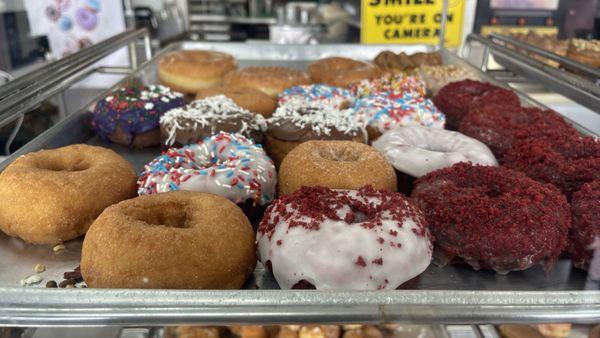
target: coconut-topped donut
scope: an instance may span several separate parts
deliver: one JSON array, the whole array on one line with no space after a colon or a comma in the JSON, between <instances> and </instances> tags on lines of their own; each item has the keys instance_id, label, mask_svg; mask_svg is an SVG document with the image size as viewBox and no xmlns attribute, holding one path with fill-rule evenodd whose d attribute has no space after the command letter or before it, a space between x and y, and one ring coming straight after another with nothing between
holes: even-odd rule
<instances>
[{"instance_id":1,"label":"coconut-topped donut","mask_svg":"<svg viewBox=\"0 0 600 338\"><path fill-rule=\"evenodd\" d=\"M423 272L431 262L432 248L426 222L421 211L401 194L375 190L367 186L357 191L345 190L334 190L322 187L305 187L295 193L282 197L269 206L258 229L257 240L259 259L271 270L282 289L297 288L301 286L311 286L321 290L344 289L367 290L394 289Z\"/></svg>"},{"instance_id":2,"label":"coconut-topped donut","mask_svg":"<svg viewBox=\"0 0 600 338\"><path fill-rule=\"evenodd\" d=\"M220 131L238 133L251 138L258 142L262 142L262 134L266 127L266 121L261 115L253 113L237 105L230 99L222 95L217 95L193 102L183 107L170 110L160 118L162 142L168 146L180 146L195 143Z\"/></svg>"},{"instance_id":3,"label":"coconut-topped donut","mask_svg":"<svg viewBox=\"0 0 600 338\"><path fill-rule=\"evenodd\" d=\"M399 127L384 134L371 145L384 155L396 169L413 177L420 177L432 171L451 166L456 163L463 162L470 162L474 164L497 166L498 164L494 156L488 147L479 141L459 133L442 129L433 129L421 127Z\"/></svg>"},{"instance_id":4,"label":"coconut-topped donut","mask_svg":"<svg viewBox=\"0 0 600 338\"><path fill-rule=\"evenodd\" d=\"M138 194L143 195L178 190L185 190L207 192L226 197L236 203L243 203L250 198L256 204L263 205L269 202L274 198L276 181L276 173L273 163L260 146L240 135L221 132L196 144L188 145L182 148L171 148L148 164L138 180Z\"/></svg>"},{"instance_id":5,"label":"coconut-topped donut","mask_svg":"<svg viewBox=\"0 0 600 338\"><path fill-rule=\"evenodd\" d=\"M317 101L331 106L337 109L344 109L351 105L354 101L354 95L349 90L338 87L319 84L296 86L284 90L278 97L278 104L282 105L294 99L301 99L307 101Z\"/></svg>"},{"instance_id":6,"label":"coconut-topped donut","mask_svg":"<svg viewBox=\"0 0 600 338\"><path fill-rule=\"evenodd\" d=\"M144 86L140 85L132 85L118 88L105 97L98 101L92 114L92 129L103 139L119 144L140 147L156 145L160 144L159 118L167 111L185 104L183 94L172 91L167 87L159 85Z\"/></svg>"}]
</instances>

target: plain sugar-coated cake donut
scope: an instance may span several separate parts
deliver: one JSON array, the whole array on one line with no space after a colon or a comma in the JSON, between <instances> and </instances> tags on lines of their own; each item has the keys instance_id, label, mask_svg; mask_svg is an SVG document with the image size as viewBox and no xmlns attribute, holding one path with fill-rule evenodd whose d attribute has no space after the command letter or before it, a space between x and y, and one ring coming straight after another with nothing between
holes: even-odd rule
<instances>
[{"instance_id":1,"label":"plain sugar-coated cake donut","mask_svg":"<svg viewBox=\"0 0 600 338\"><path fill-rule=\"evenodd\" d=\"M382 73L379 68L369 63L342 57L328 57L310 63L308 67L308 71L311 78L314 83L318 83L340 87L347 87L351 84L366 79L371 79L380 76Z\"/></svg>"},{"instance_id":2,"label":"plain sugar-coated cake donut","mask_svg":"<svg viewBox=\"0 0 600 338\"><path fill-rule=\"evenodd\" d=\"M596 180L582 185L581 189L573 194L571 202L572 220L572 226L569 233L569 242L567 247L567 251L573 262L573 265L582 269L588 269L594 254L594 250L597 250L599 243L595 241L600 238L600 180Z\"/></svg>"},{"instance_id":3,"label":"plain sugar-coated cake donut","mask_svg":"<svg viewBox=\"0 0 600 338\"><path fill-rule=\"evenodd\" d=\"M161 83L181 92L193 94L202 89L219 86L223 84L223 78L225 74L234 70L238 67L234 58L230 55L222 52L199 50L185 50L181 51L170 52L159 59L158 70L158 76Z\"/></svg>"},{"instance_id":4,"label":"plain sugar-coated cake donut","mask_svg":"<svg viewBox=\"0 0 600 338\"><path fill-rule=\"evenodd\" d=\"M322 187L305 187L292 194L281 197L269 206L258 229L257 246L260 260L273 274L282 289L313 287L320 290L365 290L394 289L422 273L431 262L432 249L426 221L421 211L410 201L401 194L367 187L357 190L335 190Z\"/></svg>"},{"instance_id":5,"label":"plain sugar-coated cake donut","mask_svg":"<svg viewBox=\"0 0 600 338\"><path fill-rule=\"evenodd\" d=\"M274 98L285 89L299 85L307 85L311 83L310 79L306 73L293 69L281 67L270 66L250 67L231 72L224 77L224 85L228 87L239 87L255 89L259 90Z\"/></svg>"},{"instance_id":6,"label":"plain sugar-coated cake donut","mask_svg":"<svg viewBox=\"0 0 600 338\"><path fill-rule=\"evenodd\" d=\"M429 229L435 238L435 246L441 264L458 259L464 261L475 269L492 269L502 273L526 269L536 264L544 263L547 268L555 262L567 243L567 236L571 221L569 206L564 196L553 186L539 183L519 172L501 167L475 166L465 163L458 163L451 167L438 170L430 173L417 180L411 196L423 210L429 224Z\"/></svg>"},{"instance_id":7,"label":"plain sugar-coated cake donut","mask_svg":"<svg viewBox=\"0 0 600 338\"><path fill-rule=\"evenodd\" d=\"M488 147L479 141L456 132L442 129L433 129L421 127L400 127L387 132L371 145L384 155L397 170L413 177L420 177L432 171L451 166L456 163L463 162L469 162L473 164L497 166L498 164L494 156Z\"/></svg>"},{"instance_id":8,"label":"plain sugar-coated cake donut","mask_svg":"<svg viewBox=\"0 0 600 338\"><path fill-rule=\"evenodd\" d=\"M395 192L397 188L396 176L394 170L382 154L373 148L361 143L349 141L308 141L299 145L288 153L281 164L279 171L279 195L290 194L304 186L323 186L334 189L346 189L357 190L365 186L369 185L375 188Z\"/></svg>"},{"instance_id":9,"label":"plain sugar-coated cake donut","mask_svg":"<svg viewBox=\"0 0 600 338\"><path fill-rule=\"evenodd\" d=\"M131 165L124 159L113 151L105 148L80 144L30 153L15 159L0 175L0 200L5 202L0 203L0 227L7 235L19 237L27 242L38 244L54 244L69 240L85 234L89 227L99 214L107 207L122 200L135 196L135 187L136 175Z\"/></svg>"},{"instance_id":10,"label":"plain sugar-coated cake donut","mask_svg":"<svg viewBox=\"0 0 600 338\"><path fill-rule=\"evenodd\" d=\"M227 87L213 87L215 88L210 88L199 90L196 95L196 99L203 99L214 96L222 95L230 99L239 106L256 114L259 114L266 118L270 117L277 107L277 103L275 99L263 92L258 90L249 88Z\"/></svg>"},{"instance_id":11,"label":"plain sugar-coated cake donut","mask_svg":"<svg viewBox=\"0 0 600 338\"><path fill-rule=\"evenodd\" d=\"M253 229L242 210L225 198L212 194L184 191L142 196L119 203L106 209L91 226L83 242L81 264L82 277L90 288L150 288L173 289L239 289L253 271L256 263Z\"/></svg>"}]
</instances>

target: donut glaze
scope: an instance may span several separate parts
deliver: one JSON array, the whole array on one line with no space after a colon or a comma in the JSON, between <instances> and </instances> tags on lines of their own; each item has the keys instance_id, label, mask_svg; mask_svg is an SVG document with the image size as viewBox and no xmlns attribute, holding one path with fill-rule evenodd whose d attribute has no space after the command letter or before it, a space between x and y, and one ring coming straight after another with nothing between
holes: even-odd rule
<instances>
[{"instance_id":1,"label":"donut glaze","mask_svg":"<svg viewBox=\"0 0 600 338\"><path fill-rule=\"evenodd\" d=\"M465 162L482 165L497 166L498 164L493 154L485 144L459 133L442 129L432 129L420 127L399 127L387 132L371 145L385 156L396 169L414 177L420 177L432 171L451 166L456 163Z\"/></svg>"},{"instance_id":2,"label":"donut glaze","mask_svg":"<svg viewBox=\"0 0 600 338\"><path fill-rule=\"evenodd\" d=\"M182 148L172 148L146 165L138 181L138 195L144 195L177 190L185 190L206 192L226 197L237 204L250 199L256 204L263 205L268 203L274 198L277 179L274 165L271 159L267 157L263 149L241 135L221 132L196 144L188 145Z\"/></svg>"},{"instance_id":3,"label":"donut glaze","mask_svg":"<svg viewBox=\"0 0 600 338\"><path fill-rule=\"evenodd\" d=\"M423 272L431 262L432 250L426 222L420 210L400 194L374 190L368 187L356 191L334 190L322 187L305 187L293 194L282 197L269 206L258 229L257 244L260 261L271 270L282 289L289 289L302 284L310 284L320 290L365 290L394 289Z\"/></svg>"},{"instance_id":4,"label":"donut glaze","mask_svg":"<svg viewBox=\"0 0 600 338\"><path fill-rule=\"evenodd\" d=\"M381 75L381 71L375 66L369 63L342 57L328 57L313 62L309 64L308 69L309 75L314 83L320 83L333 86L342 87L346 87L355 82L365 79L371 79Z\"/></svg>"},{"instance_id":5,"label":"donut glaze","mask_svg":"<svg viewBox=\"0 0 600 338\"><path fill-rule=\"evenodd\" d=\"M310 79L306 73L293 69L287 68L270 66L272 67L249 67L228 73L224 79L224 85L228 87L232 86L255 89L259 90L274 98L285 89L299 85L307 85L311 83Z\"/></svg>"},{"instance_id":6,"label":"donut glaze","mask_svg":"<svg viewBox=\"0 0 600 338\"><path fill-rule=\"evenodd\" d=\"M266 118L270 117L278 106L276 100L263 92L255 89L232 87L214 87L205 89L199 90L196 95L197 100L203 99L214 96L222 95L229 98L241 107L250 111L261 115Z\"/></svg>"}]
</instances>

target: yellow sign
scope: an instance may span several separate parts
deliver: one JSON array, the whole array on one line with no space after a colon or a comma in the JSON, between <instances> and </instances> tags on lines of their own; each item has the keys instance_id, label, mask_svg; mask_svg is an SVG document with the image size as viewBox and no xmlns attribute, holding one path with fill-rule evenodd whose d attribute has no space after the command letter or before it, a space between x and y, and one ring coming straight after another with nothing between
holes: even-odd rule
<instances>
[{"instance_id":1,"label":"yellow sign","mask_svg":"<svg viewBox=\"0 0 600 338\"><path fill-rule=\"evenodd\" d=\"M439 44L439 39L443 0L361 0L361 42L369 44L386 44L390 43L411 44ZM458 47L461 41L464 6L465 0L449 0L445 45L449 47Z\"/></svg>"}]
</instances>

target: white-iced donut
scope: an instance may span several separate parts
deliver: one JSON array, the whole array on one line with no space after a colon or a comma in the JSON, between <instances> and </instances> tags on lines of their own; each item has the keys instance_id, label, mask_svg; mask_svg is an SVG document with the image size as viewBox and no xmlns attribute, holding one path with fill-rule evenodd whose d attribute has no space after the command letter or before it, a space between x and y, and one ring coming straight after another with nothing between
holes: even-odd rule
<instances>
[{"instance_id":1,"label":"white-iced donut","mask_svg":"<svg viewBox=\"0 0 600 338\"><path fill-rule=\"evenodd\" d=\"M480 165L497 166L497 161L488 147L479 141L457 132L441 129L433 129L414 126L416 127L399 127L385 133L371 145L386 157L396 169L414 177L420 177L432 171L451 166L456 163L463 162L469 162Z\"/></svg>"},{"instance_id":2,"label":"white-iced donut","mask_svg":"<svg viewBox=\"0 0 600 338\"><path fill-rule=\"evenodd\" d=\"M334 190L323 187L304 187L294 193L281 197L269 206L258 229L257 243L260 260L272 271L281 289L288 289L308 285L320 290L342 289L355 290L394 289L423 272L431 262L432 248L426 222L420 210L400 194L365 187L359 190Z\"/></svg>"},{"instance_id":3,"label":"white-iced donut","mask_svg":"<svg viewBox=\"0 0 600 338\"><path fill-rule=\"evenodd\" d=\"M227 198L236 203L242 203L250 198L257 204L263 205L269 203L274 197L276 183L277 179L274 164L261 147L239 134L232 134L221 132L198 143L178 148L172 148L146 165L144 171L138 181L138 194L143 195L178 190L186 190L213 193Z\"/></svg>"}]
</instances>

